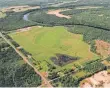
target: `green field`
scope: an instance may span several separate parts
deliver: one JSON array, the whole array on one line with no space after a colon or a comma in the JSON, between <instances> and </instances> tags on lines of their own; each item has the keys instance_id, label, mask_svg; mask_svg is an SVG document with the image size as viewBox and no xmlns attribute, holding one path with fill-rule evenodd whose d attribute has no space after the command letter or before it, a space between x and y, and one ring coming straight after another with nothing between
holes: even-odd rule
<instances>
[{"instance_id":1,"label":"green field","mask_svg":"<svg viewBox=\"0 0 110 88\"><path fill-rule=\"evenodd\" d=\"M67 31L66 28L59 26L61 27L56 26L58 27L40 27L42 28L36 27L32 27L32 30L26 31L25 32L13 33L9 34L13 39L27 51L32 54L33 58L37 61L41 61L42 71L44 71L48 70L48 67L45 61L43 60L45 60L53 65L57 66L58 67L57 70L59 69L59 70L63 68L72 68L73 65L78 62L79 63L81 64L88 60L97 59L98 57L98 56L90 51L90 47L87 43L83 42L83 36L78 34L74 34ZM57 53L62 54L78 57L80 57L80 59L64 66L62 67L55 65L50 59L51 57L56 56Z\"/></svg>"},{"instance_id":2,"label":"green field","mask_svg":"<svg viewBox=\"0 0 110 88\"><path fill-rule=\"evenodd\" d=\"M3 18L7 15L5 13L0 12L0 18Z\"/></svg>"}]
</instances>

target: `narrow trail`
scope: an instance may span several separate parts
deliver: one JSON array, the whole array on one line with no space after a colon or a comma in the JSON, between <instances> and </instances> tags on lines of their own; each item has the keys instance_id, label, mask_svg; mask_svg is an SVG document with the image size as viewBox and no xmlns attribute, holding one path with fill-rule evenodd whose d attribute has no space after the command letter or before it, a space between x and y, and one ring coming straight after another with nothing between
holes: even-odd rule
<instances>
[{"instance_id":1,"label":"narrow trail","mask_svg":"<svg viewBox=\"0 0 110 88\"><path fill-rule=\"evenodd\" d=\"M18 53L20 57L21 56L24 61L30 66L34 69L34 70L42 79L46 86L47 87L53 88L49 81L37 70L31 62L30 63L28 59L23 53L22 55L22 51L21 53L9 40L1 33L3 32L0 32L0 35L12 48L16 51L17 55Z\"/></svg>"}]
</instances>

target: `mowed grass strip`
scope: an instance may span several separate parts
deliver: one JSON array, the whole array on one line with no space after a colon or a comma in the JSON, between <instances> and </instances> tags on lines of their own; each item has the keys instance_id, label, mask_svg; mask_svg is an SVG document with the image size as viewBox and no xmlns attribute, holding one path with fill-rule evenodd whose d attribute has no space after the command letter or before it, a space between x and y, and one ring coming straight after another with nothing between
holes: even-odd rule
<instances>
[{"instance_id":1,"label":"mowed grass strip","mask_svg":"<svg viewBox=\"0 0 110 88\"><path fill-rule=\"evenodd\" d=\"M36 27L32 27L32 30L27 31L18 33L13 33L9 34L13 39L27 51L31 53L34 58L38 61L42 61L46 60L48 62L52 64L54 64L50 59L51 57L56 56L56 53L64 54L77 57L78 57L82 58L77 61L69 64L62 67L56 66L60 68L57 69L66 68L72 68L73 64L79 62L80 64L86 60L86 61L89 60L93 59L97 57L98 56L90 51L90 47L87 43L83 42L83 36L78 34L74 34L67 31L64 27L60 26L55 26L57 27L42 27L40 28ZM44 67L45 68L46 64L42 66ZM43 69L46 70L47 70L47 69Z\"/></svg>"}]
</instances>

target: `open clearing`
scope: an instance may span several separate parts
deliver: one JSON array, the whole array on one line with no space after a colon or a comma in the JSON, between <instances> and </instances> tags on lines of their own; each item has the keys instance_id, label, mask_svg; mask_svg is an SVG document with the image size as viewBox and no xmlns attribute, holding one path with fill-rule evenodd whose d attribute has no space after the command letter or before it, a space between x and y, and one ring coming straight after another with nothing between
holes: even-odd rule
<instances>
[{"instance_id":1,"label":"open clearing","mask_svg":"<svg viewBox=\"0 0 110 88\"><path fill-rule=\"evenodd\" d=\"M3 18L7 15L5 13L1 12L0 13L0 18Z\"/></svg>"},{"instance_id":2,"label":"open clearing","mask_svg":"<svg viewBox=\"0 0 110 88\"><path fill-rule=\"evenodd\" d=\"M88 60L90 60L97 59L97 55L93 53L90 51L90 47L87 43L83 42L83 36L78 34L74 34L67 31L64 27L60 26L52 27L39 27L35 26L31 28L31 30L26 31L22 32L18 32L9 34L14 40L28 52L32 54L33 58L37 61L41 61L40 67L41 66L43 67L42 71L47 71L48 69L47 63L46 62L50 63L50 64L54 65L60 70L64 68L72 68L74 64L78 62L79 64L83 63ZM76 61L74 61L62 67L54 64L52 60L49 58L57 56L55 55L59 53L60 54L63 54L75 57L80 57L80 59Z\"/></svg>"},{"instance_id":3,"label":"open clearing","mask_svg":"<svg viewBox=\"0 0 110 88\"><path fill-rule=\"evenodd\" d=\"M106 71L102 71L98 73L97 73L91 77L88 78L84 80L85 81L81 84L81 88L93 88L93 85L97 86L101 85L99 86L103 86L103 88L107 88L108 87L109 88L110 84L110 74Z\"/></svg>"},{"instance_id":4,"label":"open clearing","mask_svg":"<svg viewBox=\"0 0 110 88\"><path fill-rule=\"evenodd\" d=\"M67 16L60 13L60 12L69 10L70 9L64 10L58 9L60 10L52 10L48 11L48 13L46 14L55 15L58 17L63 17L69 19L72 17L68 16Z\"/></svg>"},{"instance_id":5,"label":"open clearing","mask_svg":"<svg viewBox=\"0 0 110 88\"><path fill-rule=\"evenodd\" d=\"M15 32L23 32L31 30L31 27L28 27L26 28L19 29Z\"/></svg>"},{"instance_id":6,"label":"open clearing","mask_svg":"<svg viewBox=\"0 0 110 88\"><path fill-rule=\"evenodd\" d=\"M98 54L99 54L105 58L109 56L110 54L110 44L101 40L96 40L96 44L97 50L96 50Z\"/></svg>"},{"instance_id":7,"label":"open clearing","mask_svg":"<svg viewBox=\"0 0 110 88\"><path fill-rule=\"evenodd\" d=\"M39 6L35 6L31 7L31 6L26 5L24 6L12 6L7 8L3 8L2 11L5 12L11 11L18 12L22 12L27 10L41 8Z\"/></svg>"}]
</instances>

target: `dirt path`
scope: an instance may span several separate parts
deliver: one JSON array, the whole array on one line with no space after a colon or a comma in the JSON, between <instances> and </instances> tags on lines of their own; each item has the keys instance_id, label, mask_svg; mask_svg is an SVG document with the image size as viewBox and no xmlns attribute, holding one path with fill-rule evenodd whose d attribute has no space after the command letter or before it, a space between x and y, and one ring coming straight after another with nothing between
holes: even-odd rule
<instances>
[{"instance_id":1,"label":"dirt path","mask_svg":"<svg viewBox=\"0 0 110 88\"><path fill-rule=\"evenodd\" d=\"M19 56L21 56L24 61L34 69L37 74L41 77L43 81L46 85L46 87L52 87L52 86L46 78L37 70L31 62L29 62L27 57L23 54L21 54L23 53L19 51L7 38L0 32L0 36L13 48L16 52L17 54L18 52Z\"/></svg>"},{"instance_id":2,"label":"dirt path","mask_svg":"<svg viewBox=\"0 0 110 88\"><path fill-rule=\"evenodd\" d=\"M72 17L64 15L59 12L70 10L69 9L65 10L58 9L60 10L51 10L47 12L47 14L54 15L58 16L57 17L70 19Z\"/></svg>"}]
</instances>

